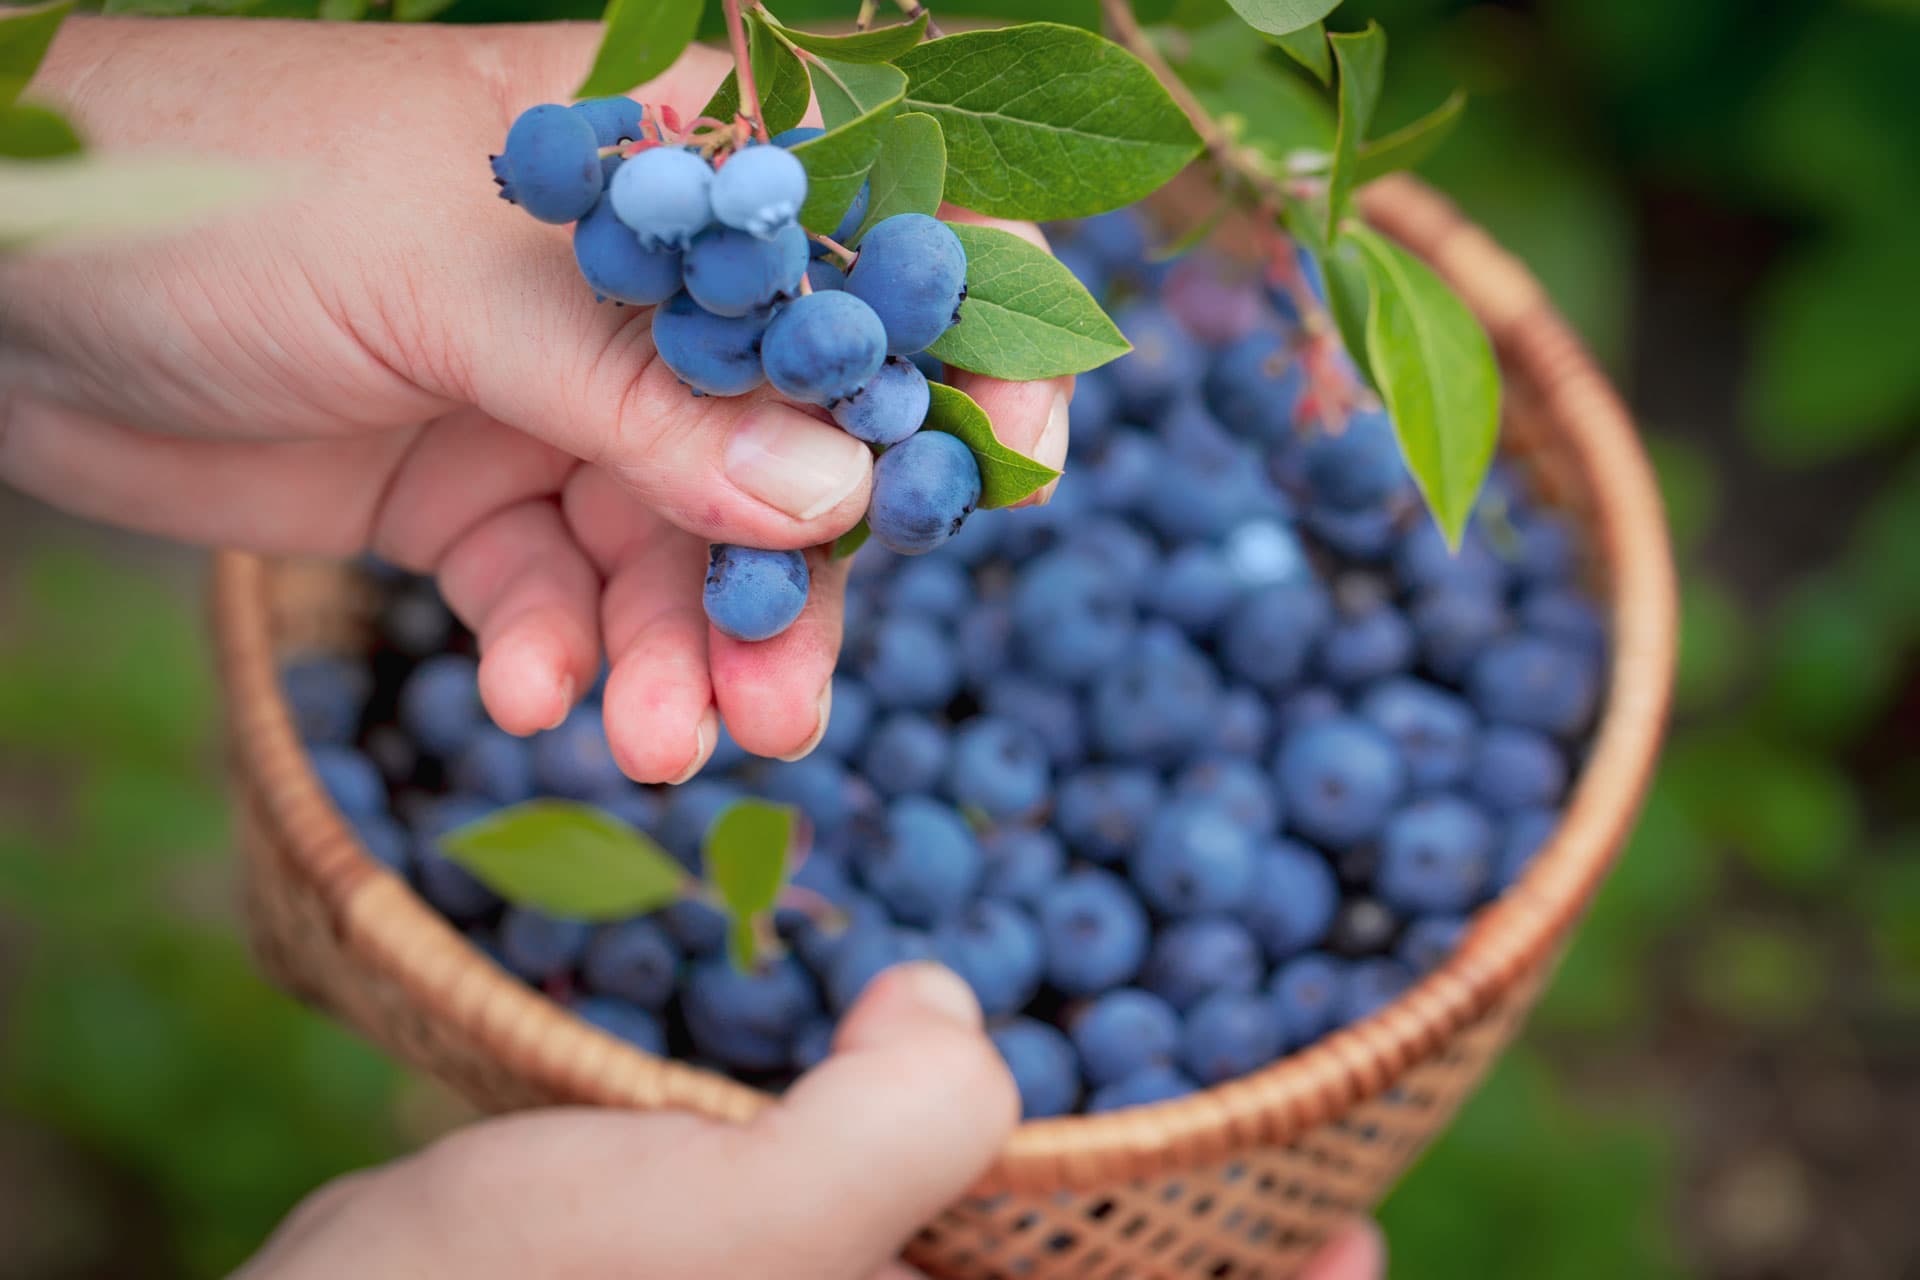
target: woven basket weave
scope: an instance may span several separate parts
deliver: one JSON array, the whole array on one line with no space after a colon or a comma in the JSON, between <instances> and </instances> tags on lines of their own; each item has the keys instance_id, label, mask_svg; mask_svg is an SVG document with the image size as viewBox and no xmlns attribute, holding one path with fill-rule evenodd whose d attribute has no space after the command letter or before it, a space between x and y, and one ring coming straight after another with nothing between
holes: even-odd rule
<instances>
[{"instance_id":1,"label":"woven basket weave","mask_svg":"<svg viewBox=\"0 0 1920 1280\"><path fill-rule=\"evenodd\" d=\"M1517 1029L1570 931L1628 832L1655 756L1668 704L1675 638L1675 583L1657 489L1624 407L1527 271L1441 198L1412 179L1393 177L1364 192L1365 216L1437 267L1485 322L1506 373L1504 448L1523 459L1546 497L1584 528L1611 618L1614 649L1608 699L1595 743L1560 828L1518 885L1478 915L1458 954L1383 1011L1253 1075L1178 1101L1105 1115L1024 1124L976 1189L920 1232L908 1257L939 1277L1288 1277L1342 1219L1368 1210L1444 1124ZM246 898L255 952L272 977L491 1111L567 1102L686 1111L737 1122L770 1102L755 1090L683 1063L655 1059L598 1032L488 962L397 879L367 857L326 799L307 764L276 682L277 655L296 647L349 647L361 639L370 601L341 568L227 553L219 557L213 597L235 775L243 818Z\"/></svg>"}]
</instances>

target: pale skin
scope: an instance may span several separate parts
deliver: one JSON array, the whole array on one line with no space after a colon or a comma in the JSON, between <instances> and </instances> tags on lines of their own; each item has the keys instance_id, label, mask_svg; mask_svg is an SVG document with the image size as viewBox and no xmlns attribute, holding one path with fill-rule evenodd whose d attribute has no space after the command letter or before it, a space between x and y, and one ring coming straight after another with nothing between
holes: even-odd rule
<instances>
[{"instance_id":1,"label":"pale skin","mask_svg":"<svg viewBox=\"0 0 1920 1280\"><path fill-rule=\"evenodd\" d=\"M482 697L502 727L523 735L557 723L609 659L606 718L616 759L641 782L684 780L712 753L720 716L747 751L786 758L805 753L825 729L845 574L813 553L814 591L802 619L775 641L746 645L711 632L698 601L707 542L815 548L857 523L868 499L870 455L820 414L764 395L693 399L654 357L644 312L596 305L574 271L567 235L493 198L484 161L524 106L568 98L598 39L590 25L440 28L202 20L70 19L31 89L71 113L98 147L194 151L284 166L290 181L280 197L170 240L0 261L0 480L82 515L185 541L311 555L374 553L437 578L452 607L480 637ZM965 986L942 968L917 964L883 974L843 1024L830 1061L744 1128L679 1116L556 1110L481 1123L394 1164L329 1183L300 1206L245 1271L254 1280L330 1276L779 1276L841 1280L907 1273L893 1259L915 1228L974 1184L1017 1121L1018 1101ZM1065 459L1070 381L1009 384L960 374L1006 443L1056 467ZM637 97L694 115L727 69L723 54L695 48ZM1378 1233L1356 1226L1315 1259L1309 1280L1364 1280L1384 1272Z\"/></svg>"}]
</instances>

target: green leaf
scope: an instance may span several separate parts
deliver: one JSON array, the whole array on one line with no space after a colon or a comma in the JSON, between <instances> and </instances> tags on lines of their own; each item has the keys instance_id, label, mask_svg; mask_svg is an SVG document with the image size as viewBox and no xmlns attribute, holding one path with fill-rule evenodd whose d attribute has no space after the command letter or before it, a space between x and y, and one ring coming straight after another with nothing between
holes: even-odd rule
<instances>
[{"instance_id":1,"label":"green leaf","mask_svg":"<svg viewBox=\"0 0 1920 1280\"><path fill-rule=\"evenodd\" d=\"M1372 21L1363 33L1330 35L1329 39L1339 69L1338 92L1338 125L1328 193L1328 225L1335 228L1342 222L1358 170L1361 150L1372 121L1382 87L1387 46L1385 32Z\"/></svg>"},{"instance_id":2,"label":"green leaf","mask_svg":"<svg viewBox=\"0 0 1920 1280\"><path fill-rule=\"evenodd\" d=\"M1260 62L1237 73L1220 86L1194 86L1194 92L1237 138L1257 149L1275 172L1285 172L1293 156L1300 151L1330 152L1335 140L1335 116L1322 95L1303 79Z\"/></svg>"},{"instance_id":3,"label":"green leaf","mask_svg":"<svg viewBox=\"0 0 1920 1280\"><path fill-rule=\"evenodd\" d=\"M404 22L418 22L430 20L450 6L455 0L393 0L392 11L395 19Z\"/></svg>"},{"instance_id":4,"label":"green leaf","mask_svg":"<svg viewBox=\"0 0 1920 1280\"><path fill-rule=\"evenodd\" d=\"M920 112L902 112L886 125L881 135L880 145L868 177L871 193L866 218L856 233L854 244L877 222L901 213L935 214L939 207L945 178L946 154L944 139L938 121Z\"/></svg>"},{"instance_id":5,"label":"green leaf","mask_svg":"<svg viewBox=\"0 0 1920 1280\"><path fill-rule=\"evenodd\" d=\"M1127 353L1131 345L1071 272L1044 250L1007 231L972 224L952 223L967 256L967 296L961 307L961 318L929 348L931 354L950 365L1002 379L1024 381L1086 371Z\"/></svg>"},{"instance_id":6,"label":"green leaf","mask_svg":"<svg viewBox=\"0 0 1920 1280\"><path fill-rule=\"evenodd\" d=\"M1004 507L1020 501L1060 476L1060 472L1015 452L998 441L985 411L965 393L941 383L930 383L931 403L923 429L942 431L959 437L971 450L982 474L981 510Z\"/></svg>"},{"instance_id":7,"label":"green leaf","mask_svg":"<svg viewBox=\"0 0 1920 1280\"><path fill-rule=\"evenodd\" d=\"M1363 377L1379 389L1367 347L1367 325L1371 310L1371 284L1364 256L1350 238L1343 237L1323 252L1314 252L1327 288L1328 309L1333 317L1349 356Z\"/></svg>"},{"instance_id":8,"label":"green leaf","mask_svg":"<svg viewBox=\"0 0 1920 1280\"><path fill-rule=\"evenodd\" d=\"M55 241L120 237L169 229L284 187L275 171L257 163L172 159L128 153L105 155L95 153L48 160L0 161L0 249L41 246ZM139 200L126 200L127 191L140 191Z\"/></svg>"},{"instance_id":9,"label":"green leaf","mask_svg":"<svg viewBox=\"0 0 1920 1280\"><path fill-rule=\"evenodd\" d=\"M369 0L320 0L317 15L323 21L358 21L366 16L369 6Z\"/></svg>"},{"instance_id":10,"label":"green leaf","mask_svg":"<svg viewBox=\"0 0 1920 1280\"><path fill-rule=\"evenodd\" d=\"M1288 33L1270 37L1271 41L1289 57L1312 74L1322 85L1331 86L1333 81L1333 63L1325 29L1320 23L1316 22Z\"/></svg>"},{"instance_id":11,"label":"green leaf","mask_svg":"<svg viewBox=\"0 0 1920 1280\"><path fill-rule=\"evenodd\" d=\"M1227 0L1231 6L1247 24L1269 36L1282 36L1317 24L1338 6L1341 0Z\"/></svg>"},{"instance_id":12,"label":"green leaf","mask_svg":"<svg viewBox=\"0 0 1920 1280\"><path fill-rule=\"evenodd\" d=\"M760 97L763 121L770 136L798 125L811 101L811 89L805 67L793 49L754 11L747 16L750 59ZM736 73L730 72L700 114L730 122L740 110Z\"/></svg>"},{"instance_id":13,"label":"green leaf","mask_svg":"<svg viewBox=\"0 0 1920 1280\"><path fill-rule=\"evenodd\" d=\"M504 809L441 837L440 849L504 899L558 916L593 921L612 921L656 910L680 898L690 882L685 870L647 836L593 806L568 801L536 800Z\"/></svg>"},{"instance_id":14,"label":"green leaf","mask_svg":"<svg viewBox=\"0 0 1920 1280\"><path fill-rule=\"evenodd\" d=\"M1464 92L1455 91L1442 105L1429 114L1382 138L1363 144L1357 163L1356 184L1363 184L1391 172L1415 168L1430 156L1453 131L1463 115L1467 100Z\"/></svg>"},{"instance_id":15,"label":"green leaf","mask_svg":"<svg viewBox=\"0 0 1920 1280\"><path fill-rule=\"evenodd\" d=\"M0 156L34 159L66 155L82 150L82 143L70 124L56 112L32 103L16 103L10 107L0 108Z\"/></svg>"},{"instance_id":16,"label":"green leaf","mask_svg":"<svg viewBox=\"0 0 1920 1280\"><path fill-rule=\"evenodd\" d=\"M897 111L907 82L899 70L889 64L840 64L821 59L813 64L813 82L828 132L792 148L807 170L809 182L807 199L800 213L800 222L809 229L829 235L850 206L878 156L887 127Z\"/></svg>"},{"instance_id":17,"label":"green leaf","mask_svg":"<svg viewBox=\"0 0 1920 1280\"><path fill-rule=\"evenodd\" d=\"M1371 291L1365 350L1415 480L1449 542L1457 547L1493 453L1498 429L1500 384L1491 346L1477 319L1425 264L1368 228L1356 227L1349 233L1365 256Z\"/></svg>"},{"instance_id":18,"label":"green leaf","mask_svg":"<svg viewBox=\"0 0 1920 1280\"><path fill-rule=\"evenodd\" d=\"M830 551L831 558L837 559L852 555L860 549L869 539L871 532L868 521L864 517L858 524L834 541Z\"/></svg>"},{"instance_id":19,"label":"green leaf","mask_svg":"<svg viewBox=\"0 0 1920 1280\"><path fill-rule=\"evenodd\" d=\"M792 44L821 56L848 63L890 63L922 42L929 15L923 13L911 21L846 35L823 35L790 28L778 23L764 10L757 10L758 14L779 26L784 37Z\"/></svg>"},{"instance_id":20,"label":"green leaf","mask_svg":"<svg viewBox=\"0 0 1920 1280\"><path fill-rule=\"evenodd\" d=\"M573 93L576 99L620 94L660 74L682 54L698 26L705 0L610 0L603 15L604 31L591 71Z\"/></svg>"},{"instance_id":21,"label":"green leaf","mask_svg":"<svg viewBox=\"0 0 1920 1280\"><path fill-rule=\"evenodd\" d=\"M916 47L897 61L909 80L907 107L934 115L944 130L948 155L946 199L986 214L1014 218L1070 218L1090 215L1135 202L1174 176L1200 150L1200 138L1151 72L1130 53L1088 31L1054 24L1036 23L951 35Z\"/></svg>"},{"instance_id":22,"label":"green leaf","mask_svg":"<svg viewBox=\"0 0 1920 1280\"><path fill-rule=\"evenodd\" d=\"M744 799L731 804L712 822L703 842L703 865L708 883L716 889L732 915L744 919L773 908L785 879L797 823L797 811L791 807L756 799Z\"/></svg>"},{"instance_id":23,"label":"green leaf","mask_svg":"<svg viewBox=\"0 0 1920 1280\"><path fill-rule=\"evenodd\" d=\"M0 12L0 106L11 105L37 70L60 24L72 9L72 0L60 0L56 3Z\"/></svg>"}]
</instances>

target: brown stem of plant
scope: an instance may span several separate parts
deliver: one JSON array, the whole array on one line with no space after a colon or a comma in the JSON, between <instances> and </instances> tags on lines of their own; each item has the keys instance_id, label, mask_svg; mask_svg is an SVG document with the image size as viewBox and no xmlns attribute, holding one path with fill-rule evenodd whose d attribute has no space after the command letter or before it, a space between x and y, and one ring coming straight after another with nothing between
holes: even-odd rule
<instances>
[{"instance_id":1,"label":"brown stem of plant","mask_svg":"<svg viewBox=\"0 0 1920 1280\"><path fill-rule=\"evenodd\" d=\"M821 245L842 258L845 265L849 267L857 256L857 252L841 244L829 236L820 233L808 232L809 240Z\"/></svg>"},{"instance_id":2,"label":"brown stem of plant","mask_svg":"<svg viewBox=\"0 0 1920 1280\"><path fill-rule=\"evenodd\" d=\"M731 49L734 58L741 113L751 121L756 134L764 142L769 136L762 116L760 100L751 65L750 52L739 0L722 0Z\"/></svg>"},{"instance_id":3,"label":"brown stem of plant","mask_svg":"<svg viewBox=\"0 0 1920 1280\"><path fill-rule=\"evenodd\" d=\"M925 4L917 0L895 0L905 17L906 21L910 22L924 14L928 17L925 29L925 39L937 39L942 37L944 33Z\"/></svg>"}]
</instances>

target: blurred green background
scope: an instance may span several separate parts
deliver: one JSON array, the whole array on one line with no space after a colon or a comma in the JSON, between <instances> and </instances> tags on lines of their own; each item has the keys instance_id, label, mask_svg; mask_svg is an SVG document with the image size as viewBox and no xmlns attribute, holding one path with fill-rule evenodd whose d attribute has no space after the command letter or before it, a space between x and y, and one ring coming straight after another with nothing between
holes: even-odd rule
<instances>
[{"instance_id":1,"label":"blurred green background","mask_svg":"<svg viewBox=\"0 0 1920 1280\"><path fill-rule=\"evenodd\" d=\"M1686 587L1677 725L1643 823L1524 1040L1384 1210L1400 1277L1821 1277L1880 1280L1919 1275L1920 1027L1920 356L1911 309L1919 297L1920 5L1907 0L1832 2L1355 0L1335 25L1380 16L1394 39L1386 125L1412 118L1458 82L1474 95L1465 125L1425 171L1537 270L1629 393L1661 472ZM0 493L0 1188L0 1277L202 1276L230 1268L310 1186L424 1139L457 1115L442 1096L260 982L237 941L198 556L85 529ZM598 0L455 0L444 20L585 16ZM315 0L144 0L128 7L312 14ZM1019 0L1018 15L1091 22L1094 3ZM855 5L787 2L782 17L846 19ZM992 13L993 0L935 9Z\"/></svg>"}]
</instances>

